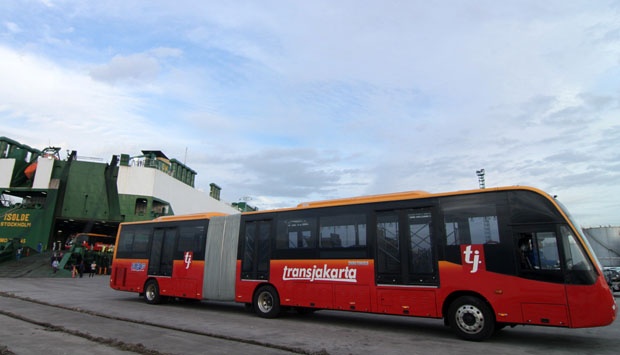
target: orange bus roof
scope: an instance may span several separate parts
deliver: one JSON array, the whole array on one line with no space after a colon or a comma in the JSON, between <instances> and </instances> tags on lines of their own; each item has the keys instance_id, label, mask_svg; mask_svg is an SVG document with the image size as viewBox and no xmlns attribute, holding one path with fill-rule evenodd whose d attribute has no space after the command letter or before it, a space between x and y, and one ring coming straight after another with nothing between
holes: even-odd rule
<instances>
[{"instance_id":1,"label":"orange bus roof","mask_svg":"<svg viewBox=\"0 0 620 355\"><path fill-rule=\"evenodd\" d=\"M265 213L310 208L315 208L346 205L350 205L377 202L405 200L412 199L458 195L462 195L478 193L486 193L494 191L519 190L529 190L545 196L549 199L553 200L550 196L543 191L534 187L514 185L516 186L494 187L481 189L461 190L444 192L432 193L424 191L411 191L383 194L371 195L355 197L326 200L321 201L303 202L293 207L278 208L270 210L264 210L244 212L243 215Z\"/></svg>"},{"instance_id":2,"label":"orange bus roof","mask_svg":"<svg viewBox=\"0 0 620 355\"><path fill-rule=\"evenodd\" d=\"M218 216L225 216L228 214L217 212L208 212L206 213L200 213L180 215L161 216L154 219L154 221L170 221L187 220L200 219L202 218L207 219Z\"/></svg>"},{"instance_id":3,"label":"orange bus roof","mask_svg":"<svg viewBox=\"0 0 620 355\"><path fill-rule=\"evenodd\" d=\"M319 201L305 202L298 204L297 207L320 207L333 206L347 204L354 204L372 202L390 200L395 200L419 198L430 195L430 193L423 191L409 191L407 192L403 192L384 194L363 196Z\"/></svg>"}]
</instances>

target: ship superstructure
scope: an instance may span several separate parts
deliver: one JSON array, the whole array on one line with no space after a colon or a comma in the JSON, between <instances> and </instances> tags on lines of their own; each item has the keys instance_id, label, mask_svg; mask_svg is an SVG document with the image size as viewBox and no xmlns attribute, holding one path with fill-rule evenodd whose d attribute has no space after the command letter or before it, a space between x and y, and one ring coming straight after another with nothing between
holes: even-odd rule
<instances>
[{"instance_id":1,"label":"ship superstructure","mask_svg":"<svg viewBox=\"0 0 620 355\"><path fill-rule=\"evenodd\" d=\"M194 187L196 172L176 159L169 159L159 150L143 150L141 155L133 156L128 154L114 155L108 163L92 158L79 158L76 151L68 152L66 159L60 159L60 147L50 147L39 150L5 137L0 137L0 244L12 241L16 241L32 249L51 249L61 245L77 233L93 233L115 235L119 222L149 220L164 215L206 212L240 213L237 209L219 199L220 187L211 183L211 191L207 193Z\"/></svg>"}]
</instances>

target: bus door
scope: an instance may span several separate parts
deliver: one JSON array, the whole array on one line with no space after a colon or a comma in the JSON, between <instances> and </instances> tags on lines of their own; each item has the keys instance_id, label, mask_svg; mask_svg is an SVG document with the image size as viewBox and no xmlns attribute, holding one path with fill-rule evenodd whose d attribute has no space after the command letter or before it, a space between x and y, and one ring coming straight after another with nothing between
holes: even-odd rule
<instances>
[{"instance_id":1,"label":"bus door","mask_svg":"<svg viewBox=\"0 0 620 355\"><path fill-rule=\"evenodd\" d=\"M148 275L165 276L172 277L173 265L173 259L175 247L176 228L155 228L153 235L149 259L148 270Z\"/></svg>"},{"instance_id":2,"label":"bus door","mask_svg":"<svg viewBox=\"0 0 620 355\"><path fill-rule=\"evenodd\" d=\"M557 225L533 225L513 228L513 235L516 248L518 269L518 273L521 278L542 282L530 282L526 281L519 285L521 304L521 310L524 322L531 324L562 326L568 326L568 308L565 284L565 278L561 268L561 258L557 229Z\"/></svg>"},{"instance_id":3,"label":"bus door","mask_svg":"<svg viewBox=\"0 0 620 355\"><path fill-rule=\"evenodd\" d=\"M243 249L241 264L241 278L251 280L268 280L271 255L271 247L270 242L272 220L263 220L261 221L245 221L245 232L242 243Z\"/></svg>"},{"instance_id":4,"label":"bus door","mask_svg":"<svg viewBox=\"0 0 620 355\"><path fill-rule=\"evenodd\" d=\"M432 209L428 208L418 208L377 212L376 218L376 264L379 308L382 312L428 316L436 316L435 290L415 287L405 289L401 286L429 286L436 287L438 283L438 271L435 248L433 241ZM387 287L392 285L402 287Z\"/></svg>"}]
</instances>

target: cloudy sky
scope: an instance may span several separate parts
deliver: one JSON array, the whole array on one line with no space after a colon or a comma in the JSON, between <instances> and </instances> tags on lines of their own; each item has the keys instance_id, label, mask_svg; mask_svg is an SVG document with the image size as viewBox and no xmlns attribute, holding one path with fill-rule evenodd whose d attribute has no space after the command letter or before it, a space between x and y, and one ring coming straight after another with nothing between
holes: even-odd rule
<instances>
[{"instance_id":1,"label":"cloudy sky","mask_svg":"<svg viewBox=\"0 0 620 355\"><path fill-rule=\"evenodd\" d=\"M1 1L0 7L0 134L39 149L51 145L77 151L79 156L109 159L116 154L139 155L142 149L162 150L168 157L183 161L198 173L197 187L207 190L213 181L222 187L222 199L232 202L245 198L261 209L291 206L303 201L413 190L436 192L477 188L476 170L486 169L486 186L531 185L558 196L584 226L620 225L620 1L526 1L369 1L361 0L266 1L94 1Z\"/></svg>"}]
</instances>

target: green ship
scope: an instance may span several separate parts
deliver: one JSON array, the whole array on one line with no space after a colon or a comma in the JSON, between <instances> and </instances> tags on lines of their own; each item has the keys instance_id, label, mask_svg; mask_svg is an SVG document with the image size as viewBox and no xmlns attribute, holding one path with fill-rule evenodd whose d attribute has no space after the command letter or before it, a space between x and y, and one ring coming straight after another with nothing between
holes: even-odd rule
<instances>
[{"instance_id":1,"label":"green ship","mask_svg":"<svg viewBox=\"0 0 620 355\"><path fill-rule=\"evenodd\" d=\"M0 137L0 259L16 257L17 250L35 251L60 250L80 233L88 233L115 236L120 222L148 220L167 215L206 212L239 213L242 206L233 205L220 201L220 187L213 182L209 193L195 188L194 183L197 173L176 159L169 159L161 151L143 150L141 155L133 156L127 154L113 155L109 163L96 159L79 157L76 151L67 152L65 160L60 157L61 147L49 147L39 150L5 137Z\"/></svg>"}]
</instances>

